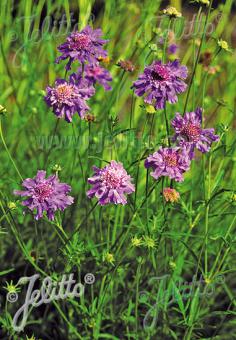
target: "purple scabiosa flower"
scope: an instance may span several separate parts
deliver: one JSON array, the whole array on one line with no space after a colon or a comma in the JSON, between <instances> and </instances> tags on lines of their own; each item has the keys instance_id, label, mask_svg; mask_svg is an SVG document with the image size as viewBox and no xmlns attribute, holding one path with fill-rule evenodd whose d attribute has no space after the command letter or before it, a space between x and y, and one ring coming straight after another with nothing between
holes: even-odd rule
<instances>
[{"instance_id":1,"label":"purple scabiosa flower","mask_svg":"<svg viewBox=\"0 0 236 340\"><path fill-rule=\"evenodd\" d=\"M178 45L173 43L169 45L168 49L168 53L174 55L172 54L176 54L176 52L177 52L179 47L178 46Z\"/></svg>"},{"instance_id":2,"label":"purple scabiosa flower","mask_svg":"<svg viewBox=\"0 0 236 340\"><path fill-rule=\"evenodd\" d=\"M111 203L117 204L121 204L126 205L127 201L125 194L130 194L135 191L134 185L131 182L131 177L127 173L122 164L112 160L110 164L101 169L93 166L94 173L93 177L88 178L88 183L94 186L88 191L87 190L87 195L89 198L96 197L100 205L105 205Z\"/></svg>"},{"instance_id":3,"label":"purple scabiosa flower","mask_svg":"<svg viewBox=\"0 0 236 340\"><path fill-rule=\"evenodd\" d=\"M87 105L86 100L90 98L95 92L95 89L87 84L84 80L76 83L71 75L69 82L63 79L57 79L53 88L49 86L46 88L47 94L45 97L45 100L48 106L52 107L53 111L58 118L65 118L66 122L71 122L73 115L77 112L81 118L84 118L85 111L89 110L89 106Z\"/></svg>"},{"instance_id":4,"label":"purple scabiosa flower","mask_svg":"<svg viewBox=\"0 0 236 340\"><path fill-rule=\"evenodd\" d=\"M191 160L194 156L194 149L195 147L204 154L209 151L212 143L219 140L219 136L215 135L215 131L213 128L205 129L202 128L202 108L197 108L195 112L187 112L183 117L178 113L176 113L175 117L172 121L172 125L175 130L174 140L177 140L180 146L184 146L188 149Z\"/></svg>"},{"instance_id":5,"label":"purple scabiosa flower","mask_svg":"<svg viewBox=\"0 0 236 340\"><path fill-rule=\"evenodd\" d=\"M111 90L112 88L109 84L108 82L112 81L112 78L109 72L109 71L102 67L97 63L98 64L89 64L84 66L84 71L83 75L90 85L94 85L97 83L98 83L103 86L106 91ZM78 71L78 79L81 79L82 77L82 69L81 67Z\"/></svg>"},{"instance_id":6,"label":"purple scabiosa flower","mask_svg":"<svg viewBox=\"0 0 236 340\"><path fill-rule=\"evenodd\" d=\"M100 39L102 33L102 29L97 29L93 30L90 26L86 26L84 29L79 32L73 32L67 37L66 42L60 45L57 49L63 54L56 59L56 64L61 60L69 59L65 69L70 70L71 64L74 60L79 60L79 62L83 63L87 62L91 63L96 62L99 57L107 57L107 51L103 50L103 45L109 41L107 40Z\"/></svg>"},{"instance_id":7,"label":"purple scabiosa flower","mask_svg":"<svg viewBox=\"0 0 236 340\"><path fill-rule=\"evenodd\" d=\"M46 171L41 170L37 172L37 174L33 179L29 178L25 179L22 184L25 190L21 191L15 190L13 194L28 197L25 201L22 202L22 205L28 207L32 211L36 210L35 220L37 220L43 217L43 214L45 211L49 220L54 220L54 213L58 210L64 210L65 208L73 203L73 197L66 195L71 191L71 187L64 183L60 183L57 175L52 175L45 179Z\"/></svg>"},{"instance_id":8,"label":"purple scabiosa flower","mask_svg":"<svg viewBox=\"0 0 236 340\"><path fill-rule=\"evenodd\" d=\"M190 159L187 150L184 148L175 147L171 148L163 148L161 147L158 151L151 155L149 155L145 161L145 168L151 168L154 170L149 174L156 179L160 178L162 176L167 176L179 182L183 181L183 173L190 169Z\"/></svg>"},{"instance_id":9,"label":"purple scabiosa flower","mask_svg":"<svg viewBox=\"0 0 236 340\"><path fill-rule=\"evenodd\" d=\"M145 95L144 101L149 104L153 105L157 109L164 109L166 101L173 103L178 101L177 95L185 91L187 86L187 84L182 80L187 78L187 67L180 65L178 60L164 64L160 61L155 61L149 66L144 69L144 73L139 76L138 80L133 83L135 90L136 95L141 96Z\"/></svg>"}]
</instances>

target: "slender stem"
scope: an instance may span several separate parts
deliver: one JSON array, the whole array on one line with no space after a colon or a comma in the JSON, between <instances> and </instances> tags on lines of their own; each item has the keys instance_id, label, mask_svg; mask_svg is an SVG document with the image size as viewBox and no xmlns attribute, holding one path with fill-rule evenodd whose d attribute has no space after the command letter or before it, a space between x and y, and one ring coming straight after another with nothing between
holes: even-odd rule
<instances>
[{"instance_id":1,"label":"slender stem","mask_svg":"<svg viewBox=\"0 0 236 340\"><path fill-rule=\"evenodd\" d=\"M141 274L141 269L142 263L141 261L138 265L136 273L136 290L135 307L135 320L136 334L138 334L138 313L139 297L139 282Z\"/></svg>"},{"instance_id":2,"label":"slender stem","mask_svg":"<svg viewBox=\"0 0 236 340\"><path fill-rule=\"evenodd\" d=\"M140 167L140 163L142 158L142 154L141 153L138 160L137 175L136 173L135 186L135 190L134 205L134 209L136 208L136 204L138 192L139 175ZM146 116L146 118L145 123L143 127L143 129L141 135L142 137L144 134L147 123L148 120Z\"/></svg>"},{"instance_id":3,"label":"slender stem","mask_svg":"<svg viewBox=\"0 0 236 340\"><path fill-rule=\"evenodd\" d=\"M56 132L58 127L59 121L59 119L57 119L54 129L53 133L51 146L48 152L45 157L44 164L44 169L45 169L47 165L48 159L53 148L53 144Z\"/></svg>"},{"instance_id":4,"label":"slender stem","mask_svg":"<svg viewBox=\"0 0 236 340\"><path fill-rule=\"evenodd\" d=\"M119 236L114 244L113 243L112 249L116 246L122 237L124 234L124 237L124 238L122 242L120 244L117 250L117 254L126 240L128 236L130 229L131 223L135 217L136 217L139 210L143 207L146 202L146 201L151 194L154 190L156 186L160 181L160 179L156 181L155 182L142 202L139 207L136 208L133 213L130 219L127 224L128 226L126 233L125 233L124 229L123 230Z\"/></svg>"},{"instance_id":5,"label":"slender stem","mask_svg":"<svg viewBox=\"0 0 236 340\"><path fill-rule=\"evenodd\" d=\"M166 128L166 132L168 141L168 145L170 148L171 144L170 138L169 127L168 119L167 117L166 106L165 104L164 111L165 120Z\"/></svg>"},{"instance_id":6,"label":"slender stem","mask_svg":"<svg viewBox=\"0 0 236 340\"><path fill-rule=\"evenodd\" d=\"M210 204L208 204L206 205L205 216L205 275L207 278L208 272L208 248L207 250L208 245L209 221L209 214ZM205 202L208 202L210 198L211 194L211 174L212 160L212 156L211 154L209 158L208 171L208 185Z\"/></svg>"},{"instance_id":7,"label":"slender stem","mask_svg":"<svg viewBox=\"0 0 236 340\"><path fill-rule=\"evenodd\" d=\"M89 211L86 215L85 217L79 224L76 228L74 232L72 234L68 239L66 244L72 239L75 234L76 233L77 233L80 228L87 220L90 215L96 207L98 204L98 202L96 202Z\"/></svg>"},{"instance_id":8,"label":"slender stem","mask_svg":"<svg viewBox=\"0 0 236 340\"><path fill-rule=\"evenodd\" d=\"M12 86L15 98L15 102L17 107L18 107L19 112L23 117L23 112L17 98L17 90L14 83L14 79L11 73L7 60L3 47L3 43L1 38L0 42L1 50L3 59L6 69L8 75Z\"/></svg>"},{"instance_id":9,"label":"slender stem","mask_svg":"<svg viewBox=\"0 0 236 340\"><path fill-rule=\"evenodd\" d=\"M188 89L187 95L184 108L184 112L185 114L186 110L190 94L193 83L194 78L198 64L202 47L203 46L203 42L205 38L207 29L207 25L209 18L210 13L213 1L214 0L211 0L211 2L209 6L205 22L202 36L200 44L198 51L196 60L195 62L193 71L191 76L190 83Z\"/></svg>"},{"instance_id":10,"label":"slender stem","mask_svg":"<svg viewBox=\"0 0 236 340\"><path fill-rule=\"evenodd\" d=\"M132 122L134 118L134 114L135 100L134 91L133 89L132 98L131 105L130 118L130 122L129 126L130 124L130 129L132 129Z\"/></svg>"},{"instance_id":11,"label":"slender stem","mask_svg":"<svg viewBox=\"0 0 236 340\"><path fill-rule=\"evenodd\" d=\"M214 271L219 260L220 259L222 250L224 246L225 242L223 241L219 250L215 261L211 271L210 278L210 279L216 276L217 274L217 270L215 274L214 275ZM235 225L236 217L236 215L235 215L224 237L226 240L229 235L232 229ZM219 265L218 268L220 267Z\"/></svg>"},{"instance_id":12,"label":"slender stem","mask_svg":"<svg viewBox=\"0 0 236 340\"><path fill-rule=\"evenodd\" d=\"M21 181L23 181L23 177L21 175L19 170L9 151L4 138L2 128L2 122L0 118L0 136L5 149L7 153L9 158L13 165L19 177L20 177Z\"/></svg>"},{"instance_id":13,"label":"slender stem","mask_svg":"<svg viewBox=\"0 0 236 340\"><path fill-rule=\"evenodd\" d=\"M164 45L163 50L163 62L165 62L166 56L166 51L167 45L169 34L170 29L172 21L172 20L170 17L169 20L167 30L165 37Z\"/></svg>"}]
</instances>

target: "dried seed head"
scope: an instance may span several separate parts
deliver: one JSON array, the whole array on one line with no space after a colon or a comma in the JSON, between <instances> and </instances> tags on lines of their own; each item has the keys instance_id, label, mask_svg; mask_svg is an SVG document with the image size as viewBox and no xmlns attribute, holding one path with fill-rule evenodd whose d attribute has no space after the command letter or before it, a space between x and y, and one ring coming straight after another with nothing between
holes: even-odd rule
<instances>
[{"instance_id":1,"label":"dried seed head","mask_svg":"<svg viewBox=\"0 0 236 340\"><path fill-rule=\"evenodd\" d=\"M90 122L94 122L96 119L94 115L90 114L86 114L84 118L85 121Z\"/></svg>"},{"instance_id":2,"label":"dried seed head","mask_svg":"<svg viewBox=\"0 0 236 340\"><path fill-rule=\"evenodd\" d=\"M163 196L164 196L166 202L170 202L173 203L178 202L178 201L180 197L179 193L174 189L170 188L164 188L163 192Z\"/></svg>"},{"instance_id":3,"label":"dried seed head","mask_svg":"<svg viewBox=\"0 0 236 340\"><path fill-rule=\"evenodd\" d=\"M130 60L121 60L117 63L117 67L118 66L127 72L133 72L135 69L135 67Z\"/></svg>"}]
</instances>

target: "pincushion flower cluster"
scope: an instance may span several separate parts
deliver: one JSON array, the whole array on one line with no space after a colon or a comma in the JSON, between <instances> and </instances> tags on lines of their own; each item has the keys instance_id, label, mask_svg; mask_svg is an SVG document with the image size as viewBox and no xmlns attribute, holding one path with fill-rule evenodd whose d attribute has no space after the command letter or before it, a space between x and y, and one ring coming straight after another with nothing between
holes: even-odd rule
<instances>
[{"instance_id":1,"label":"pincushion flower cluster","mask_svg":"<svg viewBox=\"0 0 236 340\"><path fill-rule=\"evenodd\" d=\"M154 179L158 179L163 176L167 176L171 179L175 179L178 183L183 181L183 173L190 169L190 160L189 155L186 149L184 148L172 147L174 148L165 148L161 147L158 151L151 155L149 155L145 161L145 167L154 169L150 174Z\"/></svg>"},{"instance_id":2,"label":"pincushion flower cluster","mask_svg":"<svg viewBox=\"0 0 236 340\"><path fill-rule=\"evenodd\" d=\"M153 105L157 109L163 109L166 105L166 101L172 104L178 101L177 95L184 92L187 88L187 84L183 81L187 78L188 72L186 66L181 66L178 60L164 64L159 60L154 62L149 66L145 67L143 74L139 75L138 80L133 83L133 87L135 90L135 94L139 96L144 96L144 102Z\"/></svg>"},{"instance_id":3,"label":"pincushion flower cluster","mask_svg":"<svg viewBox=\"0 0 236 340\"><path fill-rule=\"evenodd\" d=\"M175 130L175 134L172 141L177 143L172 147L164 148L162 147L151 155L148 156L144 164L147 169L152 168L151 176L158 180L161 177L167 177L178 182L184 181L183 174L190 169L191 160L194 158L194 150L196 148L203 153L208 152L213 142L219 140L219 136L215 135L214 129L202 129L202 108L197 108L195 112L186 112L183 117L177 112L172 122L172 126ZM178 95L186 91L187 85L184 81L187 77L188 73L187 67L180 65L178 59L172 62L164 63L159 60L155 60L150 66L146 66L143 73L139 75L138 79L133 84L134 91L137 96L144 98L144 102L153 106L156 110L161 109L166 109L168 102L172 104L178 102Z\"/></svg>"},{"instance_id":4,"label":"pincushion flower cluster","mask_svg":"<svg viewBox=\"0 0 236 340\"><path fill-rule=\"evenodd\" d=\"M203 153L209 152L211 147L212 143L219 140L219 136L215 134L215 130L212 128L206 129L202 128L202 108L197 108L195 112L188 112L182 117L180 113L176 113L175 117L172 121L172 126L175 130L175 134L172 140L178 144L176 146L167 148L161 148L153 154L148 156L145 162L145 167L154 169L153 170L150 175L156 179L163 176L179 182L184 181L183 174L190 169L191 160L195 158L195 149L197 149Z\"/></svg>"},{"instance_id":5,"label":"pincushion flower cluster","mask_svg":"<svg viewBox=\"0 0 236 340\"><path fill-rule=\"evenodd\" d=\"M90 120L90 115L86 113L90 109L87 102L95 93L96 84L103 86L106 91L111 89L110 83L112 78L109 72L100 65L100 61L107 57L107 53L102 47L109 41L101 39L102 33L100 29L93 30L89 25L81 31L71 33L64 43L57 48L62 54L56 59L57 63L67 59L66 71L69 72L74 61L80 63L76 73L69 74L68 79L56 79L54 86L47 86L45 100L58 118L62 118L71 123L75 113L79 114L80 118ZM180 182L184 181L184 175L190 168L191 162L195 156L195 148L204 154L210 150L212 143L219 140L213 128L203 128L202 116L203 110L198 107L195 111L182 114L176 113L171 123L174 133L173 137L167 136L169 141L168 147L161 146L157 151L147 157L144 163L145 168L151 169L150 174L155 180L165 176L172 181ZM133 84L132 88L137 96L144 98L144 102L154 110L167 110L167 103L173 104L178 101L178 96L186 90L187 86L185 82L188 74L187 67L180 64L179 60L170 61L164 64L161 60L154 60L151 65L145 67L144 71ZM57 175L46 177L46 171L39 171L34 179L29 178L23 181L24 191L15 191L15 194L28 198L21 203L32 211L36 211L35 218L40 219L46 213L50 220L54 220L54 215L57 210L63 210L73 203L73 198L67 194L72 190L68 184L60 183ZM96 198L99 205L116 204L127 205L127 196L135 192L135 187L130 176L125 169L122 163L112 160L109 164L101 168L93 166L94 175L88 178L88 183L92 186L87 192L88 198ZM176 203L180 196L172 186L163 189L163 195L166 202ZM119 62L122 68L131 70L131 65L122 65L126 62Z\"/></svg>"},{"instance_id":6,"label":"pincushion flower cluster","mask_svg":"<svg viewBox=\"0 0 236 340\"><path fill-rule=\"evenodd\" d=\"M56 79L54 87L48 86L46 89L45 101L49 107L51 107L55 115L59 118L65 119L68 123L72 122L73 115L77 112L82 120L89 109L87 102L95 93L95 86L97 83L103 86L106 91L111 90L111 86L108 84L113 80L109 72L109 71L100 66L99 59L107 57L107 51L103 50L103 45L109 41L101 39L102 33L101 29L97 29L93 30L89 25L79 32L72 32L67 38L65 43L61 44L57 49L62 53L56 60L56 64L66 59L67 61L65 68L67 72L71 70L72 63L77 61L82 65L78 69L77 73L73 73L69 76L69 80L63 79Z\"/></svg>"},{"instance_id":7,"label":"pincushion flower cluster","mask_svg":"<svg viewBox=\"0 0 236 340\"><path fill-rule=\"evenodd\" d=\"M134 186L131 182L131 177L127 173L123 166L123 164L112 160L110 164L101 169L94 166L93 168L94 172L94 175L88 179L88 183L92 185L92 187L87 193L88 198L96 197L100 205L105 205L109 203L120 204L126 205L127 201L125 194L132 194L135 190Z\"/></svg>"},{"instance_id":8,"label":"pincushion flower cluster","mask_svg":"<svg viewBox=\"0 0 236 340\"><path fill-rule=\"evenodd\" d=\"M47 86L47 94L45 100L48 105L52 107L53 111L58 118L64 118L67 122L71 122L74 114L78 113L81 118L84 118L85 113L89 110L89 105L88 107L87 101L95 92L94 87L87 83L81 80L77 81L71 76L68 82L64 79L57 79L55 83L54 87Z\"/></svg>"},{"instance_id":9,"label":"pincushion flower cluster","mask_svg":"<svg viewBox=\"0 0 236 340\"><path fill-rule=\"evenodd\" d=\"M67 207L73 203L74 199L67 194L72 190L70 186L64 183L60 183L57 175L52 175L46 178L46 171L39 170L34 178L28 178L23 181L22 185L25 189L23 191L15 190L13 194L23 196L28 198L22 202L22 205L25 206L32 211L36 211L35 218L37 220L43 217L43 213L45 212L49 220L54 220L54 215L57 210L63 210Z\"/></svg>"},{"instance_id":10,"label":"pincushion flower cluster","mask_svg":"<svg viewBox=\"0 0 236 340\"><path fill-rule=\"evenodd\" d=\"M98 58L107 56L107 51L103 50L103 45L107 43L109 40L104 40L100 38L102 35L102 29L97 29L93 30L89 25L79 32L72 32L67 38L65 43L61 44L58 48L59 51L62 55L57 58L56 61L58 63L62 60L69 59L65 69L70 70L72 63L77 60L82 64L89 62L90 65L97 62Z\"/></svg>"},{"instance_id":11,"label":"pincushion flower cluster","mask_svg":"<svg viewBox=\"0 0 236 340\"><path fill-rule=\"evenodd\" d=\"M212 143L219 140L219 136L215 134L214 128L204 129L202 127L202 108L197 108L195 112L188 112L183 116L180 115L180 113L176 113L176 115L172 122L172 125L175 131L174 140L178 141L179 145L184 146L189 151L189 155L192 160L194 157L194 151L196 147L200 152L205 153L209 151L211 147Z\"/></svg>"}]
</instances>

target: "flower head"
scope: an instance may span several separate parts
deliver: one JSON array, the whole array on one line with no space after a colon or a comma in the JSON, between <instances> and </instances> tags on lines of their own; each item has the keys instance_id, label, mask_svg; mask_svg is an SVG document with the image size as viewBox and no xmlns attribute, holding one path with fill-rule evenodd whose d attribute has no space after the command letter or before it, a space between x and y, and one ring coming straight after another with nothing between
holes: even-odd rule
<instances>
[{"instance_id":1,"label":"flower head","mask_svg":"<svg viewBox=\"0 0 236 340\"><path fill-rule=\"evenodd\" d=\"M156 244L156 240L148 236L143 236L143 245L148 248L153 249L151 248L155 248Z\"/></svg>"},{"instance_id":2,"label":"flower head","mask_svg":"<svg viewBox=\"0 0 236 340\"><path fill-rule=\"evenodd\" d=\"M114 255L112 253L106 252L103 254L103 261L113 265L115 261Z\"/></svg>"},{"instance_id":3,"label":"flower head","mask_svg":"<svg viewBox=\"0 0 236 340\"><path fill-rule=\"evenodd\" d=\"M219 136L214 134L214 128L206 129L202 128L202 108L197 108L195 112L188 112L182 117L178 112L172 122L172 125L175 130L175 134L174 139L178 141L179 145L184 146L189 150L191 160L194 156L194 148L196 148L203 153L209 152L212 142L219 140Z\"/></svg>"},{"instance_id":4,"label":"flower head","mask_svg":"<svg viewBox=\"0 0 236 340\"><path fill-rule=\"evenodd\" d=\"M35 336L33 335L30 337L27 336L26 340L36 340Z\"/></svg>"},{"instance_id":5,"label":"flower head","mask_svg":"<svg viewBox=\"0 0 236 340\"><path fill-rule=\"evenodd\" d=\"M127 173L122 164L112 160L110 164L101 169L94 166L93 168L95 176L88 178L88 183L94 186L87 192L88 197L91 198L95 196L97 198L100 205L105 205L111 203L117 204L121 204L126 205L127 201L125 194L130 194L135 191L134 185L131 182L131 177Z\"/></svg>"},{"instance_id":6,"label":"flower head","mask_svg":"<svg viewBox=\"0 0 236 340\"><path fill-rule=\"evenodd\" d=\"M208 0L197 0L197 2L204 5L208 7L210 5L210 1Z\"/></svg>"},{"instance_id":7,"label":"flower head","mask_svg":"<svg viewBox=\"0 0 236 340\"><path fill-rule=\"evenodd\" d=\"M149 155L145 161L145 167L154 169L150 174L153 178L157 179L162 176L166 176L179 182L183 181L183 173L190 169L190 159L187 150L184 148L175 147L173 148L163 148L161 147L158 151L151 155Z\"/></svg>"},{"instance_id":8,"label":"flower head","mask_svg":"<svg viewBox=\"0 0 236 340\"><path fill-rule=\"evenodd\" d=\"M147 113L150 114L154 114L156 112L155 107L151 105L147 105L146 108L145 107Z\"/></svg>"},{"instance_id":9,"label":"flower head","mask_svg":"<svg viewBox=\"0 0 236 340\"><path fill-rule=\"evenodd\" d=\"M117 63L117 67L118 66L127 72L133 72L135 70L135 66L133 64L130 60L121 60Z\"/></svg>"},{"instance_id":10,"label":"flower head","mask_svg":"<svg viewBox=\"0 0 236 340\"><path fill-rule=\"evenodd\" d=\"M75 60L79 60L79 62L83 63L87 62L92 63L96 62L99 57L107 57L107 52L103 49L103 45L109 41L107 40L100 39L102 33L101 29L97 29L93 30L90 26L86 26L84 29L79 32L73 32L67 37L66 42L60 45L57 49L63 54L56 59L56 64L61 60L69 59L68 64L67 62L66 68L68 71L71 67L71 63Z\"/></svg>"},{"instance_id":11,"label":"flower head","mask_svg":"<svg viewBox=\"0 0 236 340\"><path fill-rule=\"evenodd\" d=\"M135 90L136 95L141 96L145 95L144 101L149 104L154 105L156 109L164 109L166 101L173 103L178 101L177 95L185 91L187 86L183 79L187 79L187 67L180 65L178 60L176 60L163 65L161 61L155 61L149 66L144 69L144 73L139 76L138 80L133 83Z\"/></svg>"},{"instance_id":12,"label":"flower head","mask_svg":"<svg viewBox=\"0 0 236 340\"><path fill-rule=\"evenodd\" d=\"M92 86L87 84L86 80L76 81L76 83L72 74L69 81L62 79L57 79L54 87L48 86L46 89L47 93L45 97L45 100L48 106L51 106L53 111L58 118L64 118L67 122L71 122L73 115L77 112L82 119L86 111L89 110L89 106L87 105L86 100L90 98L94 94L95 90Z\"/></svg>"},{"instance_id":13,"label":"flower head","mask_svg":"<svg viewBox=\"0 0 236 340\"><path fill-rule=\"evenodd\" d=\"M178 49L179 48L177 44L173 43L169 45L168 49L168 53L172 55L177 53Z\"/></svg>"},{"instance_id":14,"label":"flower head","mask_svg":"<svg viewBox=\"0 0 236 340\"><path fill-rule=\"evenodd\" d=\"M11 201L7 203L7 207L11 210L15 210L17 207L16 203L12 201Z\"/></svg>"},{"instance_id":15,"label":"flower head","mask_svg":"<svg viewBox=\"0 0 236 340\"><path fill-rule=\"evenodd\" d=\"M212 61L212 57L213 57L211 52L209 51L205 51L200 57L199 62L203 64L206 67L210 66L210 65Z\"/></svg>"},{"instance_id":16,"label":"flower head","mask_svg":"<svg viewBox=\"0 0 236 340\"><path fill-rule=\"evenodd\" d=\"M220 48L221 49L226 50L224 51L230 52L230 50L229 46L227 42L221 39L219 40L218 41L218 45Z\"/></svg>"},{"instance_id":17,"label":"flower head","mask_svg":"<svg viewBox=\"0 0 236 340\"><path fill-rule=\"evenodd\" d=\"M231 204L232 203L236 203L236 194L234 191L232 194L231 192L230 199Z\"/></svg>"},{"instance_id":18,"label":"flower head","mask_svg":"<svg viewBox=\"0 0 236 340\"><path fill-rule=\"evenodd\" d=\"M172 18L177 18L182 16L183 15L179 12L178 11L175 7L171 6L163 10L163 13L167 15Z\"/></svg>"},{"instance_id":19,"label":"flower head","mask_svg":"<svg viewBox=\"0 0 236 340\"><path fill-rule=\"evenodd\" d=\"M64 183L60 183L58 178L55 174L45 179L46 171L41 170L37 172L37 174L33 179L29 178L25 179L22 184L25 190L21 191L15 190L13 194L27 197L27 199L22 202L22 205L28 207L32 211L36 210L35 220L43 217L43 212L46 212L49 219L52 220L54 219L54 213L58 210L64 210L65 208L73 203L73 197L66 195L71 191L71 187Z\"/></svg>"},{"instance_id":20,"label":"flower head","mask_svg":"<svg viewBox=\"0 0 236 340\"><path fill-rule=\"evenodd\" d=\"M15 285L11 279L10 283L6 282L6 286L2 287L9 293L16 293L20 292L20 287L19 289L18 284Z\"/></svg>"},{"instance_id":21,"label":"flower head","mask_svg":"<svg viewBox=\"0 0 236 340\"><path fill-rule=\"evenodd\" d=\"M110 64L111 60L109 56L104 57L100 56L97 58L98 61L102 63L108 65L106 64Z\"/></svg>"},{"instance_id":22,"label":"flower head","mask_svg":"<svg viewBox=\"0 0 236 340\"><path fill-rule=\"evenodd\" d=\"M219 65L215 65L217 66L210 66L203 69L207 72L209 73L207 74L214 75L219 72L220 72L221 69L220 69Z\"/></svg>"},{"instance_id":23,"label":"flower head","mask_svg":"<svg viewBox=\"0 0 236 340\"><path fill-rule=\"evenodd\" d=\"M84 70L84 75L83 73L84 78L88 81L88 85L94 86L97 82L98 83L103 86L106 91L111 90L112 88L109 84L108 82L112 81L112 78L108 70L107 70L102 67L97 63L95 64L91 64L85 65ZM81 67L78 71L77 75L78 79L82 79L82 69Z\"/></svg>"},{"instance_id":24,"label":"flower head","mask_svg":"<svg viewBox=\"0 0 236 340\"><path fill-rule=\"evenodd\" d=\"M166 202L169 202L174 203L178 201L180 197L179 193L174 189L170 188L164 188L163 192L163 196L164 196Z\"/></svg>"},{"instance_id":25,"label":"flower head","mask_svg":"<svg viewBox=\"0 0 236 340\"><path fill-rule=\"evenodd\" d=\"M52 170L56 173L58 174L61 170L62 172L62 167L58 164L56 164L52 166Z\"/></svg>"},{"instance_id":26,"label":"flower head","mask_svg":"<svg viewBox=\"0 0 236 340\"><path fill-rule=\"evenodd\" d=\"M88 114L85 115L84 118L85 121L91 123L91 122L95 122L96 121L96 117L93 115L88 113Z\"/></svg>"},{"instance_id":27,"label":"flower head","mask_svg":"<svg viewBox=\"0 0 236 340\"><path fill-rule=\"evenodd\" d=\"M7 112L6 108L1 105L0 106L0 114L3 114Z\"/></svg>"},{"instance_id":28,"label":"flower head","mask_svg":"<svg viewBox=\"0 0 236 340\"><path fill-rule=\"evenodd\" d=\"M131 243L133 247L138 247L142 245L142 239L137 237L138 236L135 236L131 238Z\"/></svg>"}]
</instances>

